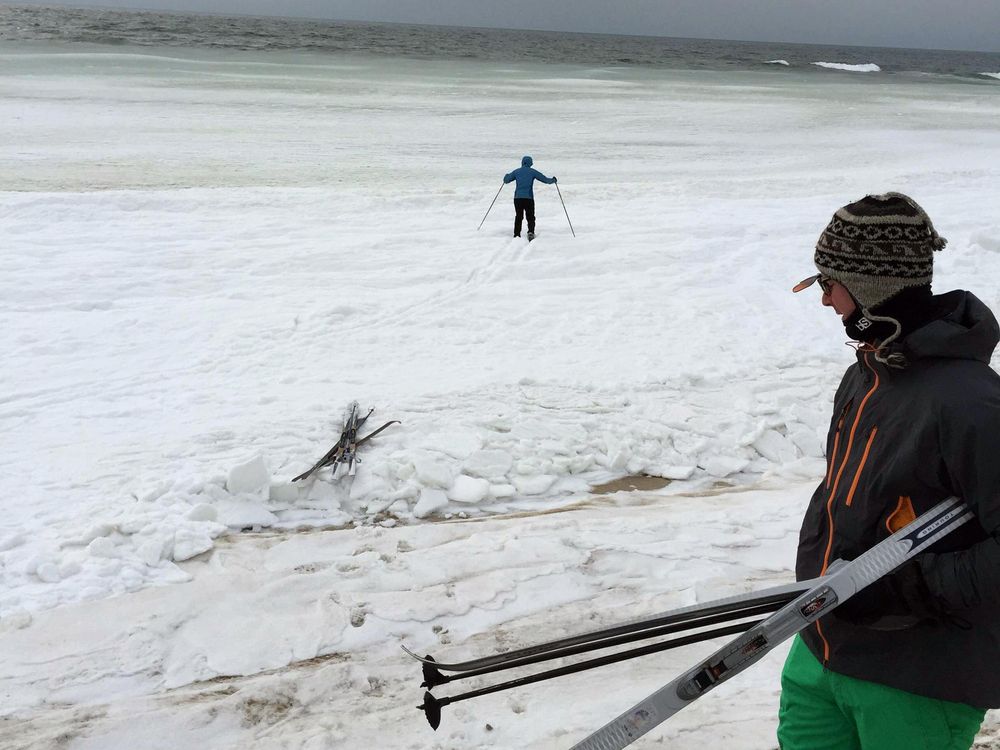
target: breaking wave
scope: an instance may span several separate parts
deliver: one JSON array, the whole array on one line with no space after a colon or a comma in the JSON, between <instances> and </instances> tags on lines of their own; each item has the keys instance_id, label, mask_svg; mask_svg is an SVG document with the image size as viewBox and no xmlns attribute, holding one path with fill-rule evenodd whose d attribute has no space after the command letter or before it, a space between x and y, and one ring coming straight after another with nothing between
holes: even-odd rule
<instances>
[{"instance_id":1,"label":"breaking wave","mask_svg":"<svg viewBox=\"0 0 1000 750\"><path fill-rule=\"evenodd\" d=\"M862 64L852 64L824 62L814 62L811 64L821 67L852 72L880 72L881 68L876 64L872 63Z\"/></svg>"}]
</instances>

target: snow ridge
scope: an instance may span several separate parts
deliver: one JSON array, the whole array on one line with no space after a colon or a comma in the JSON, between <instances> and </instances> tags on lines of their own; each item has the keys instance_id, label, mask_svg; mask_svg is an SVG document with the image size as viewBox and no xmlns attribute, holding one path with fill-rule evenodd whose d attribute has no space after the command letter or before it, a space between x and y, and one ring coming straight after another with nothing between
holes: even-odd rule
<instances>
[{"instance_id":1,"label":"snow ridge","mask_svg":"<svg viewBox=\"0 0 1000 750\"><path fill-rule=\"evenodd\" d=\"M402 420L362 448L356 476L331 477L329 468L300 483L290 481L335 442L340 426L330 426L326 444L303 445L300 457L255 454L212 477L179 477L158 481L94 520L84 534L38 541L17 533L0 539L0 550L5 550L7 588L0 601L5 609L33 610L189 578L177 564L211 550L220 536L249 529L411 524L426 519L477 516L557 507L586 495L593 484L624 475L645 473L672 480L680 487L697 487L722 479L740 483L764 475L819 477L823 470L824 407L834 384L817 378L813 369L789 367L747 378L740 388L721 378L684 378L620 391L530 382L453 395L447 400L467 407L440 412L438 397L402 409L388 408L377 411Z\"/></svg>"}]
</instances>

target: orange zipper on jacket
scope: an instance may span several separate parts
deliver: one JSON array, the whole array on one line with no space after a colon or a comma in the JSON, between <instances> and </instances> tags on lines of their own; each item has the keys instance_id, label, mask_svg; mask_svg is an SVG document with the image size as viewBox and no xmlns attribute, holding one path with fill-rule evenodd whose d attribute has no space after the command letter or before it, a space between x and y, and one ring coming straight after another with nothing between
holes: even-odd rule
<instances>
[{"instance_id":1,"label":"orange zipper on jacket","mask_svg":"<svg viewBox=\"0 0 1000 750\"><path fill-rule=\"evenodd\" d=\"M861 474L868 459L872 443L879 428L873 427L860 462L855 474L853 481L846 500L846 505L851 506L853 499L859 480Z\"/></svg>"},{"instance_id":2,"label":"orange zipper on jacket","mask_svg":"<svg viewBox=\"0 0 1000 750\"><path fill-rule=\"evenodd\" d=\"M847 445L826 504L829 529L829 536L821 571L821 575L825 575L829 564L829 558L831 553L835 529L832 512L832 505L843 473L850 455L856 431L862 414L869 399L879 387L880 381L878 373L871 365L869 361L869 352L864 352L864 362L874 375L874 383L860 403L848 437ZM816 624L817 632L824 645L824 663L829 660L830 650L829 643L823 634L819 620ZM862 461L862 467L867 457L874 435L874 430L869 439ZM855 484L860 473L860 467L855 479Z\"/></svg>"}]
</instances>

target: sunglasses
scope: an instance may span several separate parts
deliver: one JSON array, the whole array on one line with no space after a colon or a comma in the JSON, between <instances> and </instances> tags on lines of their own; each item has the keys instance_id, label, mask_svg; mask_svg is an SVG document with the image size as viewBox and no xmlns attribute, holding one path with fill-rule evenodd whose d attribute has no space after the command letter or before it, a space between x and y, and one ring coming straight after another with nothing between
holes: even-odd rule
<instances>
[{"instance_id":1,"label":"sunglasses","mask_svg":"<svg viewBox=\"0 0 1000 750\"><path fill-rule=\"evenodd\" d=\"M831 295L833 290L834 279L825 276L821 274L816 274L803 280L794 286L792 292L799 292L818 282L824 295Z\"/></svg>"}]
</instances>

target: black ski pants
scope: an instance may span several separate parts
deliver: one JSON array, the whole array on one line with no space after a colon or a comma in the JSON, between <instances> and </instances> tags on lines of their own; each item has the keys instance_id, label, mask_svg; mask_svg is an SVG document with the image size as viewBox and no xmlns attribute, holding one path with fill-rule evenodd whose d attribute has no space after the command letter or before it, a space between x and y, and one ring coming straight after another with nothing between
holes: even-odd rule
<instances>
[{"instance_id":1,"label":"black ski pants","mask_svg":"<svg viewBox=\"0 0 1000 750\"><path fill-rule=\"evenodd\" d=\"M514 198L515 215L514 230L514 236L520 236L522 228L522 220L524 215L527 214L528 232L533 234L535 229L535 223L534 200L530 198Z\"/></svg>"}]
</instances>

